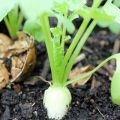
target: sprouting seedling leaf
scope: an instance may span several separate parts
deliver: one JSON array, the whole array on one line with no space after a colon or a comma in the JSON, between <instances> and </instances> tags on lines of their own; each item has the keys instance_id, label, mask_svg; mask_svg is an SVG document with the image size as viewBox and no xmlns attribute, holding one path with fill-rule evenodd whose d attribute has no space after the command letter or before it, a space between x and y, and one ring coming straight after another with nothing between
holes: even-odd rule
<instances>
[{"instance_id":1,"label":"sprouting seedling leaf","mask_svg":"<svg viewBox=\"0 0 120 120\"><path fill-rule=\"evenodd\" d=\"M58 22L62 24L63 24L63 27L64 25L69 33L73 33L75 29L74 25L73 25L72 21L71 21L63 16L58 14L56 14L57 19L58 17Z\"/></svg>"},{"instance_id":2,"label":"sprouting seedling leaf","mask_svg":"<svg viewBox=\"0 0 120 120\"><path fill-rule=\"evenodd\" d=\"M102 21L98 23L99 26L103 28L107 28L108 27L111 32L117 34L119 34L120 32L120 24L119 24L115 22L102 22Z\"/></svg>"},{"instance_id":3,"label":"sprouting seedling leaf","mask_svg":"<svg viewBox=\"0 0 120 120\"><path fill-rule=\"evenodd\" d=\"M112 32L116 34L119 34L120 32L120 24L119 24L115 22L109 24L109 28L111 31Z\"/></svg>"},{"instance_id":4,"label":"sprouting seedling leaf","mask_svg":"<svg viewBox=\"0 0 120 120\"><path fill-rule=\"evenodd\" d=\"M98 24L99 26L103 28L108 27L112 33L119 34L120 32L120 24L115 21L114 20L113 18L112 22L106 22L100 21ZM119 7L120 7L120 0L114 0L113 3L115 5Z\"/></svg>"},{"instance_id":5,"label":"sprouting seedling leaf","mask_svg":"<svg viewBox=\"0 0 120 120\"><path fill-rule=\"evenodd\" d=\"M105 21L109 22L114 20L114 17L110 15L105 12L104 11L102 8L97 8L93 11L90 10L92 9L86 6L83 7L77 11L75 12L81 16L86 19L88 16L92 16L90 17L97 21Z\"/></svg>"},{"instance_id":6,"label":"sprouting seedling leaf","mask_svg":"<svg viewBox=\"0 0 120 120\"><path fill-rule=\"evenodd\" d=\"M56 28L51 28L51 31L54 37L60 37L62 34L62 29L59 27L54 27Z\"/></svg>"},{"instance_id":7,"label":"sprouting seedling leaf","mask_svg":"<svg viewBox=\"0 0 120 120\"><path fill-rule=\"evenodd\" d=\"M71 39L71 36L69 35L68 34L65 38L65 42Z\"/></svg>"},{"instance_id":8,"label":"sprouting seedling leaf","mask_svg":"<svg viewBox=\"0 0 120 120\"><path fill-rule=\"evenodd\" d=\"M98 21L105 21L109 22L115 20L112 18L115 18L107 14L100 8L96 8L96 11L95 9L92 15L92 18Z\"/></svg>"},{"instance_id":9,"label":"sprouting seedling leaf","mask_svg":"<svg viewBox=\"0 0 120 120\"><path fill-rule=\"evenodd\" d=\"M66 2L65 1L65 0L60 1L62 0L59 1L55 0L54 4L54 8L52 8L56 11L55 12L61 13L59 14L64 14L68 8L68 6Z\"/></svg>"},{"instance_id":10,"label":"sprouting seedling leaf","mask_svg":"<svg viewBox=\"0 0 120 120\"><path fill-rule=\"evenodd\" d=\"M109 15L114 17L114 20L112 21L119 23L120 25L120 9L112 3L108 1L103 7L103 10Z\"/></svg>"},{"instance_id":11,"label":"sprouting seedling leaf","mask_svg":"<svg viewBox=\"0 0 120 120\"><path fill-rule=\"evenodd\" d=\"M0 22L8 13L9 12L13 9L17 2L17 0L0 0Z\"/></svg>"}]
</instances>

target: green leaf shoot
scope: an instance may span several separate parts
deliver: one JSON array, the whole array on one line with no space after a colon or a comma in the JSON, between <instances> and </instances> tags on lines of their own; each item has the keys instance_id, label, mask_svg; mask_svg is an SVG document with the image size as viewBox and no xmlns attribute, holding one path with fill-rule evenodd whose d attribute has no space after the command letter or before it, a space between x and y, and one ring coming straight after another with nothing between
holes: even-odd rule
<instances>
[{"instance_id":1,"label":"green leaf shoot","mask_svg":"<svg viewBox=\"0 0 120 120\"><path fill-rule=\"evenodd\" d=\"M44 40L44 37L41 27L39 20L35 19L36 20L27 20L24 25L23 30L23 31L27 32L33 36L34 36L35 40L39 41L40 42Z\"/></svg>"},{"instance_id":2,"label":"green leaf shoot","mask_svg":"<svg viewBox=\"0 0 120 120\"><path fill-rule=\"evenodd\" d=\"M8 13L9 12L13 9L17 2L15 1L17 0L0 0L0 23L1 21Z\"/></svg>"}]
</instances>

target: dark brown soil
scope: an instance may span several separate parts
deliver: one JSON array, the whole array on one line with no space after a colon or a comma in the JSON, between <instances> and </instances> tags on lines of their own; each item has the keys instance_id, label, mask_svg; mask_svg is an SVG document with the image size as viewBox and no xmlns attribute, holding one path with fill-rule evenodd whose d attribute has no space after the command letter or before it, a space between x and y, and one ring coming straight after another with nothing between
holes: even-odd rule
<instances>
[{"instance_id":1,"label":"dark brown soil","mask_svg":"<svg viewBox=\"0 0 120 120\"><path fill-rule=\"evenodd\" d=\"M97 72L94 76L86 85L75 88L73 88L69 87L72 94L72 101L70 109L68 113L65 117L64 120L120 120L120 107L115 105L111 102L110 89L110 78L108 73L107 75L107 71L103 71L105 72ZM0 90L0 120L48 120L47 115L42 103L43 99L43 95L44 91L48 86L47 84L40 81L38 81L36 85L31 85L25 82L20 83L20 84L8 86L8 87L2 90ZM105 31L98 30L96 29L95 31L89 39L82 53L85 53L86 57L87 58L83 60L77 65L81 66L80 65L84 66L90 64L96 66L98 63L100 61L111 55L114 43L116 36L110 33L105 30ZM31 74L31 76L40 75L43 71L44 64L47 57L46 51L44 43L39 43L41 44L36 43L37 53L37 64L34 71ZM97 88L91 89L91 83L94 78L98 83L99 81L99 85ZM49 80L51 79L50 70L49 70L47 75L45 79ZM16 93L15 86L19 86L20 90L19 94ZM69 45L69 43L66 44Z\"/></svg>"}]
</instances>

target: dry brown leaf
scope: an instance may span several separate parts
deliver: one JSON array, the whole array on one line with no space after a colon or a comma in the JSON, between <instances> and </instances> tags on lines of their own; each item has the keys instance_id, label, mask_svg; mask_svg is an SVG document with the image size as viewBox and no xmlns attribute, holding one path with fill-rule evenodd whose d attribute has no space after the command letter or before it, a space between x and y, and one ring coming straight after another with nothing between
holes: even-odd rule
<instances>
[{"instance_id":1,"label":"dry brown leaf","mask_svg":"<svg viewBox=\"0 0 120 120\"><path fill-rule=\"evenodd\" d=\"M0 61L0 89L4 88L7 84L8 86L9 80L9 73L7 69L6 68L5 63L4 65L3 61Z\"/></svg>"},{"instance_id":2,"label":"dry brown leaf","mask_svg":"<svg viewBox=\"0 0 120 120\"><path fill-rule=\"evenodd\" d=\"M41 76L33 76L31 77L24 82L25 85L34 85L38 83L38 82L42 84L43 82L48 84L51 85L51 82L46 80Z\"/></svg>"},{"instance_id":3,"label":"dry brown leaf","mask_svg":"<svg viewBox=\"0 0 120 120\"><path fill-rule=\"evenodd\" d=\"M94 67L91 65L89 65L80 69L77 67L70 72L69 77L70 80L74 79L79 76L83 74L87 73L93 70ZM87 77L74 83L72 83L72 87L75 87L83 85L89 80L91 76L90 76L88 77Z\"/></svg>"},{"instance_id":4,"label":"dry brown leaf","mask_svg":"<svg viewBox=\"0 0 120 120\"><path fill-rule=\"evenodd\" d=\"M98 88L101 84L102 83L98 81L94 78L96 77L93 77L91 85L91 90L94 89Z\"/></svg>"}]
</instances>

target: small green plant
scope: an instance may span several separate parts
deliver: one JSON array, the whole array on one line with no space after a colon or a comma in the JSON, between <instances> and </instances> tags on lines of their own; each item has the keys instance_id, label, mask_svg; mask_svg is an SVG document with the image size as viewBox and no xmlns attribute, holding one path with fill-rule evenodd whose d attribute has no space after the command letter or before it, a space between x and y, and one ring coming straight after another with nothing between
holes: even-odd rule
<instances>
[{"instance_id":1,"label":"small green plant","mask_svg":"<svg viewBox=\"0 0 120 120\"><path fill-rule=\"evenodd\" d=\"M97 23L102 21L111 22L115 22L120 23L119 18L120 20L120 11L112 2L112 0L107 0L107 1L104 6L100 7L102 0L93 0L93 4L92 7L87 7L86 4L86 0L78 1L80 0L63 0L59 1L55 0L48 1L48 0L41 2L37 0L34 7L32 3L32 7L38 12L36 12L36 16L33 17L31 13L35 10L31 9L30 10L30 11L24 7L24 11L27 15L32 17L39 18L44 36L46 46L48 53L48 55L50 62L52 77L52 83L49 88L45 91L44 96L43 102L45 107L47 110L49 118L60 119L65 115L71 102L71 94L67 86L72 83L79 80L92 74L101 67L107 62L112 59L116 59L117 63L116 66L116 70L113 77L111 85L111 89L112 101L116 104L120 105L120 95L119 91L120 87L120 54L117 54L112 56L108 58L95 68L95 69L88 73L80 76L73 80L69 81L67 79L76 58L79 53L83 47L87 39L93 30ZM66 40L71 38L66 34L67 32L72 33L74 30L74 26L72 23L72 21L79 16L83 17L83 21L81 25L73 39L71 44L66 53L64 51L64 45ZM50 16L56 17L58 21L56 27L52 28L50 26L49 17L52 17ZM37 10L40 4L37 3L42 3L42 9ZM26 1L28 4L30 3ZM45 4L48 3L47 5Z\"/></svg>"},{"instance_id":2,"label":"small green plant","mask_svg":"<svg viewBox=\"0 0 120 120\"><path fill-rule=\"evenodd\" d=\"M95 72L107 62L112 59L116 59L116 69L112 79L111 86L111 91L112 101L116 104L120 105L120 91L119 93L120 87L120 55L119 53L111 56L105 60L93 70L90 72L82 75L73 80L70 81L67 79L76 58L82 49L89 36L93 30L97 23L101 22L102 21L111 22L115 22L120 24L120 11L112 2L112 0L107 0L104 6L99 7L102 2L102 0L93 0L93 4L91 8L86 5L86 0L81 0L83 1L77 0L59 0L61 1L55 0L46 0L42 1L38 0L25 0L23 1L21 0L20 6L25 16L31 21L33 21L37 19L42 28L42 32L44 37L47 50L51 68L52 78L52 83L47 90L45 90L43 102L45 107L47 110L48 116L49 118L58 119L62 119L67 112L72 99L71 94L71 93L67 87L70 84L91 75ZM69 47L66 52L64 51L65 41L71 39L67 34L67 32L69 33L73 33L75 28L72 22L75 18L79 16L83 18L83 21L72 41L71 45ZM57 19L57 25L54 27L50 27L49 17L53 16Z\"/></svg>"}]
</instances>

